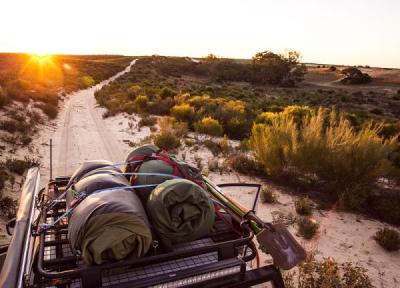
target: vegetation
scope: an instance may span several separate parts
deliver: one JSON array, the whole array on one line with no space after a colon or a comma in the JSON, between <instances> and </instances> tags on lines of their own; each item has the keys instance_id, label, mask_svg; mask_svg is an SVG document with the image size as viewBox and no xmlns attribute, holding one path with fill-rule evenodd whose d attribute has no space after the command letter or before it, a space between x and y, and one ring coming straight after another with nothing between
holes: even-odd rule
<instances>
[{"instance_id":1,"label":"vegetation","mask_svg":"<svg viewBox=\"0 0 400 288\"><path fill-rule=\"evenodd\" d=\"M379 198L371 192L373 187L377 187L378 180L382 177L387 177L393 166L388 157L394 152L397 146L396 137L385 139L378 134L382 126L366 125L356 131L347 119L342 115L336 112L322 109L312 113L304 113L307 109L300 110L289 107L277 114L270 124L255 124L252 130L251 143L256 157L262 164L266 173L277 178L287 174L312 183L318 183L319 189L335 195L347 208L362 210L367 207L369 203L376 201L381 202L372 209L374 214L383 214L388 212L397 217L390 220L399 223L400 218L394 214L388 206L382 203L386 196L395 197L395 203L399 203L399 196L379 194ZM292 111L303 111L300 118ZM365 210L371 212L371 208ZM381 210L386 212L376 212Z\"/></svg>"},{"instance_id":2,"label":"vegetation","mask_svg":"<svg viewBox=\"0 0 400 288\"><path fill-rule=\"evenodd\" d=\"M366 73L362 73L359 69L354 67L350 67L343 70L342 69L342 74L344 74L346 76L340 81L344 84L363 84L368 83L372 81L372 78Z\"/></svg>"},{"instance_id":3,"label":"vegetation","mask_svg":"<svg viewBox=\"0 0 400 288\"><path fill-rule=\"evenodd\" d=\"M393 229L387 228L383 228L376 232L374 236L374 238L378 244L382 246L385 250L390 251L396 251L400 249L400 233L397 231Z\"/></svg>"},{"instance_id":4,"label":"vegetation","mask_svg":"<svg viewBox=\"0 0 400 288\"><path fill-rule=\"evenodd\" d=\"M303 237L308 240L314 237L314 236L317 232L319 227L319 225L315 219L307 217L299 217L297 220L298 229L298 233Z\"/></svg>"},{"instance_id":5,"label":"vegetation","mask_svg":"<svg viewBox=\"0 0 400 288\"><path fill-rule=\"evenodd\" d=\"M23 175L26 170L31 167L34 162L35 164L35 161L28 158L25 158L24 160L12 158L10 158L6 160L4 164L10 172L14 173L21 176L22 175Z\"/></svg>"},{"instance_id":6,"label":"vegetation","mask_svg":"<svg viewBox=\"0 0 400 288\"><path fill-rule=\"evenodd\" d=\"M223 133L223 128L220 124L218 120L214 119L211 117L206 117L195 123L194 128L195 126L195 131L199 133L206 134L213 136L221 136Z\"/></svg>"},{"instance_id":7,"label":"vegetation","mask_svg":"<svg viewBox=\"0 0 400 288\"><path fill-rule=\"evenodd\" d=\"M138 125L140 127L147 126L151 127L155 125L157 122L157 118L152 116L146 115L145 115L139 120Z\"/></svg>"},{"instance_id":8,"label":"vegetation","mask_svg":"<svg viewBox=\"0 0 400 288\"><path fill-rule=\"evenodd\" d=\"M244 154L239 154L229 158L228 162L230 166L231 167L236 171L243 174L248 175L260 175L262 172L262 166L256 161L252 158Z\"/></svg>"},{"instance_id":9,"label":"vegetation","mask_svg":"<svg viewBox=\"0 0 400 288\"><path fill-rule=\"evenodd\" d=\"M171 116L186 129L215 136L225 135L230 139L241 139L241 152L253 150L255 158L242 155L230 158L229 163L233 169L251 175L267 175L278 180L288 176L291 181L297 181L318 189L330 201L340 203L342 207L367 213L389 222L400 223L400 212L396 208L400 203L400 197L390 189L383 189L379 181L382 177L389 180L390 186L400 182L400 160L396 138L400 130L400 102L382 91L357 91L353 89L304 87L299 85L306 71L299 63L299 54L292 52L282 56L267 51L256 54L251 61L223 59L210 55L198 62L188 58L153 56L140 58L132 70L96 93L99 104L107 108L110 115L121 112L139 112L132 103L140 94L148 98L147 106L142 113ZM222 143L210 140L202 142L215 155L223 152ZM338 74L338 68L325 67L324 73ZM244 169L240 161L250 165Z\"/></svg>"},{"instance_id":10,"label":"vegetation","mask_svg":"<svg viewBox=\"0 0 400 288\"><path fill-rule=\"evenodd\" d=\"M299 272L288 272L284 273L284 281L287 288L315 288L324 287L347 288L372 288L373 286L370 279L367 274L367 270L350 262L338 263L333 258L325 258L321 261L316 260L311 254L303 264L299 266Z\"/></svg>"},{"instance_id":11,"label":"vegetation","mask_svg":"<svg viewBox=\"0 0 400 288\"><path fill-rule=\"evenodd\" d=\"M262 187L261 194L260 198L263 203L270 203L268 204L276 203L277 201L277 197L273 190L269 189L265 188L267 187Z\"/></svg>"},{"instance_id":12,"label":"vegetation","mask_svg":"<svg viewBox=\"0 0 400 288\"><path fill-rule=\"evenodd\" d=\"M11 197L7 196L3 196L5 197L0 197L0 215L3 216L8 217L6 218L11 219L15 217L17 210L18 201L14 200Z\"/></svg>"},{"instance_id":13,"label":"vegetation","mask_svg":"<svg viewBox=\"0 0 400 288\"><path fill-rule=\"evenodd\" d=\"M159 147L168 151L173 150L177 148L181 145L181 141L178 137L182 136L187 130L178 123L174 118L169 117L165 117L159 120L160 128L161 129L160 133L155 136L154 140L154 144Z\"/></svg>"},{"instance_id":14,"label":"vegetation","mask_svg":"<svg viewBox=\"0 0 400 288\"><path fill-rule=\"evenodd\" d=\"M308 197L301 197L295 200L295 209L296 211L299 215L308 216L312 215L313 207L313 205L311 201Z\"/></svg>"},{"instance_id":15,"label":"vegetation","mask_svg":"<svg viewBox=\"0 0 400 288\"><path fill-rule=\"evenodd\" d=\"M3 136L1 140L14 145L27 145L31 143L33 134L37 131L36 125L43 122L45 118L53 119L57 116L59 100L67 93L92 86L113 75L128 65L132 58L119 56L46 56L42 57L23 54L0 53L0 110L5 113L0 122L0 129L9 132L13 136Z\"/></svg>"}]
</instances>

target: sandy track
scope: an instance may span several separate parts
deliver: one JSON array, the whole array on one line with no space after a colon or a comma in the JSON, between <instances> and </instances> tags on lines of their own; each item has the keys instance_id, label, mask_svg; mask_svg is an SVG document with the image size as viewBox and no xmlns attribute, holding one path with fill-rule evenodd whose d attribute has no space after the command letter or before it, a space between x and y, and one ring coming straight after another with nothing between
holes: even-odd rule
<instances>
[{"instance_id":1,"label":"sandy track","mask_svg":"<svg viewBox=\"0 0 400 288\"><path fill-rule=\"evenodd\" d=\"M54 168L53 175L70 175L83 161L91 159L106 159L116 162L120 162L123 158L122 148L105 125L102 116L101 110L96 107L96 101L94 95L95 91L129 71L131 67L135 62L135 59L127 68L109 79L102 82L91 88L79 91L70 95L66 101L63 109L58 120L58 124L53 136L54 150Z\"/></svg>"}]
</instances>

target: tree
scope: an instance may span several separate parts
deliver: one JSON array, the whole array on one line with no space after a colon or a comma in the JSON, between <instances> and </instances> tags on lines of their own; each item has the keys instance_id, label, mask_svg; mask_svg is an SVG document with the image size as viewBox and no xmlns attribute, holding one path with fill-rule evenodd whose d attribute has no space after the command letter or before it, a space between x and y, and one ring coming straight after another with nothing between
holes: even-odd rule
<instances>
[{"instance_id":1,"label":"tree","mask_svg":"<svg viewBox=\"0 0 400 288\"><path fill-rule=\"evenodd\" d=\"M296 82L301 82L306 71L305 65L299 66L300 53L295 51L288 51L286 55L280 54L276 54L270 51L256 53L252 60L253 65L252 82L256 84L270 84L277 85L294 86Z\"/></svg>"},{"instance_id":2,"label":"tree","mask_svg":"<svg viewBox=\"0 0 400 288\"><path fill-rule=\"evenodd\" d=\"M362 73L358 68L354 67L348 67L350 68L343 69L342 72L345 76L346 77L341 80L341 83L346 84L363 84L371 82L372 80L371 76L366 73Z\"/></svg>"}]
</instances>

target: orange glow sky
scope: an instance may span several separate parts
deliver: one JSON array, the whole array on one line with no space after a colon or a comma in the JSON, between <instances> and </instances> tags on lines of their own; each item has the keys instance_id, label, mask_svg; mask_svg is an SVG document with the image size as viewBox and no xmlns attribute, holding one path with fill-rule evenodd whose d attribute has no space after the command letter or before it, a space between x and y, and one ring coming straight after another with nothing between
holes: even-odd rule
<instances>
[{"instance_id":1,"label":"orange glow sky","mask_svg":"<svg viewBox=\"0 0 400 288\"><path fill-rule=\"evenodd\" d=\"M282 53L285 49L295 49L302 53L304 62L400 67L400 0L339 0L335 1L325 0L213 0L194 1L190 0L148 0L144 1L122 0L50 0L22 1L18 0L0 1L0 52L27 52L71 54L111 54L142 55L159 54L163 55L202 56L213 53L219 56L239 58L249 58L258 51L269 50Z\"/></svg>"}]
</instances>

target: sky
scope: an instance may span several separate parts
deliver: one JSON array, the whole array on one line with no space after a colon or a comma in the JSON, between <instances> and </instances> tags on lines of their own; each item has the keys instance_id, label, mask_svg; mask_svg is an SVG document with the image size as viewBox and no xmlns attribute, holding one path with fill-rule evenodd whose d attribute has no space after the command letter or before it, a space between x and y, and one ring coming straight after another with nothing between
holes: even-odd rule
<instances>
[{"instance_id":1,"label":"sky","mask_svg":"<svg viewBox=\"0 0 400 288\"><path fill-rule=\"evenodd\" d=\"M400 67L400 0L233 0L204 0L200 1L184 0L148 0L144 1L124 0L0 0L0 52L24 52L46 54L83 54L168 55L202 57L212 53L220 57L239 58L251 58L255 53L266 50L281 54L286 50L295 50L301 53L303 62L354 65L366 65L384 67Z\"/></svg>"}]
</instances>

